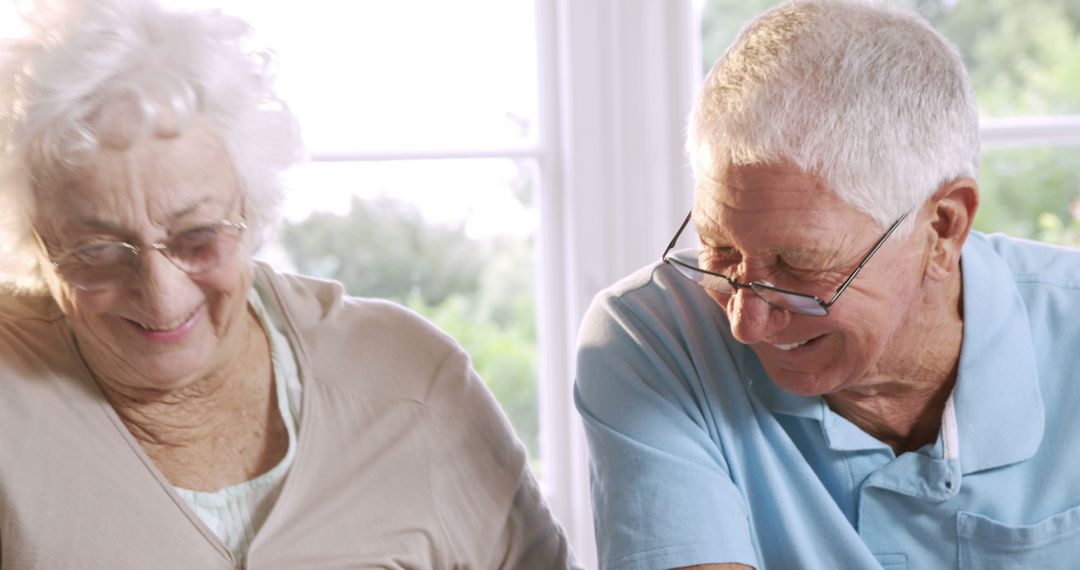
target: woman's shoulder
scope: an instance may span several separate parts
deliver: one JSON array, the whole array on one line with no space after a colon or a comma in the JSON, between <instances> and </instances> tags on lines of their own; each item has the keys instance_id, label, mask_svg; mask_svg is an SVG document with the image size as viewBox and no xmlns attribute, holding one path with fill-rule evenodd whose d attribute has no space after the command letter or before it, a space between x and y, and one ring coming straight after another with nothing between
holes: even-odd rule
<instances>
[{"instance_id":1,"label":"woman's shoulder","mask_svg":"<svg viewBox=\"0 0 1080 570\"><path fill-rule=\"evenodd\" d=\"M271 313L275 313L290 331L301 357L307 358L318 375L323 378L337 375L338 371L353 373L361 369L372 374L388 374L399 377L432 377L447 359L462 352L454 340L422 316L408 308L387 300L350 296L339 282L306 276L277 272L262 264L255 285Z\"/></svg>"},{"instance_id":2,"label":"woman's shoulder","mask_svg":"<svg viewBox=\"0 0 1080 570\"><path fill-rule=\"evenodd\" d=\"M444 344L453 341L426 319L412 310L397 303L383 299L353 296L348 294L340 282L302 275L277 272L263 264L264 278L256 280L256 286L271 294L274 302L298 330L323 329L341 329L350 330L356 327L378 330L382 337L404 336L414 341L425 336L431 336L430 341Z\"/></svg>"},{"instance_id":3,"label":"woman's shoulder","mask_svg":"<svg viewBox=\"0 0 1080 570\"><path fill-rule=\"evenodd\" d=\"M51 297L45 294L0 291L0 361L7 363L14 361L38 360L45 362L56 360L60 353L65 353L68 349L64 336L66 330L63 324L63 315Z\"/></svg>"},{"instance_id":4,"label":"woman's shoulder","mask_svg":"<svg viewBox=\"0 0 1080 570\"><path fill-rule=\"evenodd\" d=\"M62 314L59 308L48 293L44 291L26 291L0 286L0 327L19 321L43 321L54 322L62 319Z\"/></svg>"}]
</instances>

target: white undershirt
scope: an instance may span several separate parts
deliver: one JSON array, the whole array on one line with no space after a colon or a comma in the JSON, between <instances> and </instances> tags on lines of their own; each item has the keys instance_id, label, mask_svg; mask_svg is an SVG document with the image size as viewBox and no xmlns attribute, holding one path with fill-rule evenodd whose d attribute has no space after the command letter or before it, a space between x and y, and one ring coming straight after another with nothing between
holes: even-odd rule
<instances>
[{"instance_id":1,"label":"white undershirt","mask_svg":"<svg viewBox=\"0 0 1080 570\"><path fill-rule=\"evenodd\" d=\"M201 492L175 487L176 492L183 498L209 529L225 543L238 561L243 559L253 538L266 519L280 492L286 475L295 457L297 444L297 426L300 414L301 386L295 358L287 339L273 323L256 291L252 289L248 299L268 337L270 347L278 409L288 434L288 449L283 459L269 471L251 480L212 492Z\"/></svg>"}]
</instances>

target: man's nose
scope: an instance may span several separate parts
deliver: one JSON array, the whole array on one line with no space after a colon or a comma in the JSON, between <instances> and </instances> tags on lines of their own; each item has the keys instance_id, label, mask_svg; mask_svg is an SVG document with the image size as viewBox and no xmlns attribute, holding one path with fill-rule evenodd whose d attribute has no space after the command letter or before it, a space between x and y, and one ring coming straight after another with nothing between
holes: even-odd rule
<instances>
[{"instance_id":1,"label":"man's nose","mask_svg":"<svg viewBox=\"0 0 1080 570\"><path fill-rule=\"evenodd\" d=\"M730 324L732 333L736 340L745 344L753 344L761 342L786 326L790 321L790 312L773 306L757 296L750 288L746 287L740 289L729 297L726 307L726 311Z\"/></svg>"}]
</instances>

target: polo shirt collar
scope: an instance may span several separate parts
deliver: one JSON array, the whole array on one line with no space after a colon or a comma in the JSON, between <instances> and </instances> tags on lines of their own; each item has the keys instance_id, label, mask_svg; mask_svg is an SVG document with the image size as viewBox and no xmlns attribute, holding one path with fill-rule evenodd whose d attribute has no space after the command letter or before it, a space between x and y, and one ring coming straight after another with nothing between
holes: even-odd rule
<instances>
[{"instance_id":1,"label":"polo shirt collar","mask_svg":"<svg viewBox=\"0 0 1080 570\"><path fill-rule=\"evenodd\" d=\"M1023 461L1033 456L1041 443L1045 427L1045 411L1039 388L1037 365L1026 308L1014 281L1012 272L981 234L972 233L962 252L964 330L956 386L953 394L959 443L959 457L963 473L995 468Z\"/></svg>"}]
</instances>

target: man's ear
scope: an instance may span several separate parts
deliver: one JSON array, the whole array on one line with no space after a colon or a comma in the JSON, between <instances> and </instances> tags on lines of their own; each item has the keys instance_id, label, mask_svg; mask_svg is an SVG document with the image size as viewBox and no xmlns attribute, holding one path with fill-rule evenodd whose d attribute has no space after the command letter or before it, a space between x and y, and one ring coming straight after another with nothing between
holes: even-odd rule
<instances>
[{"instance_id":1,"label":"man's ear","mask_svg":"<svg viewBox=\"0 0 1080 570\"><path fill-rule=\"evenodd\" d=\"M970 232L979 201L977 181L972 178L962 177L945 184L937 190L927 203L931 232L926 271L928 279L943 280L959 266L960 252Z\"/></svg>"}]
</instances>

